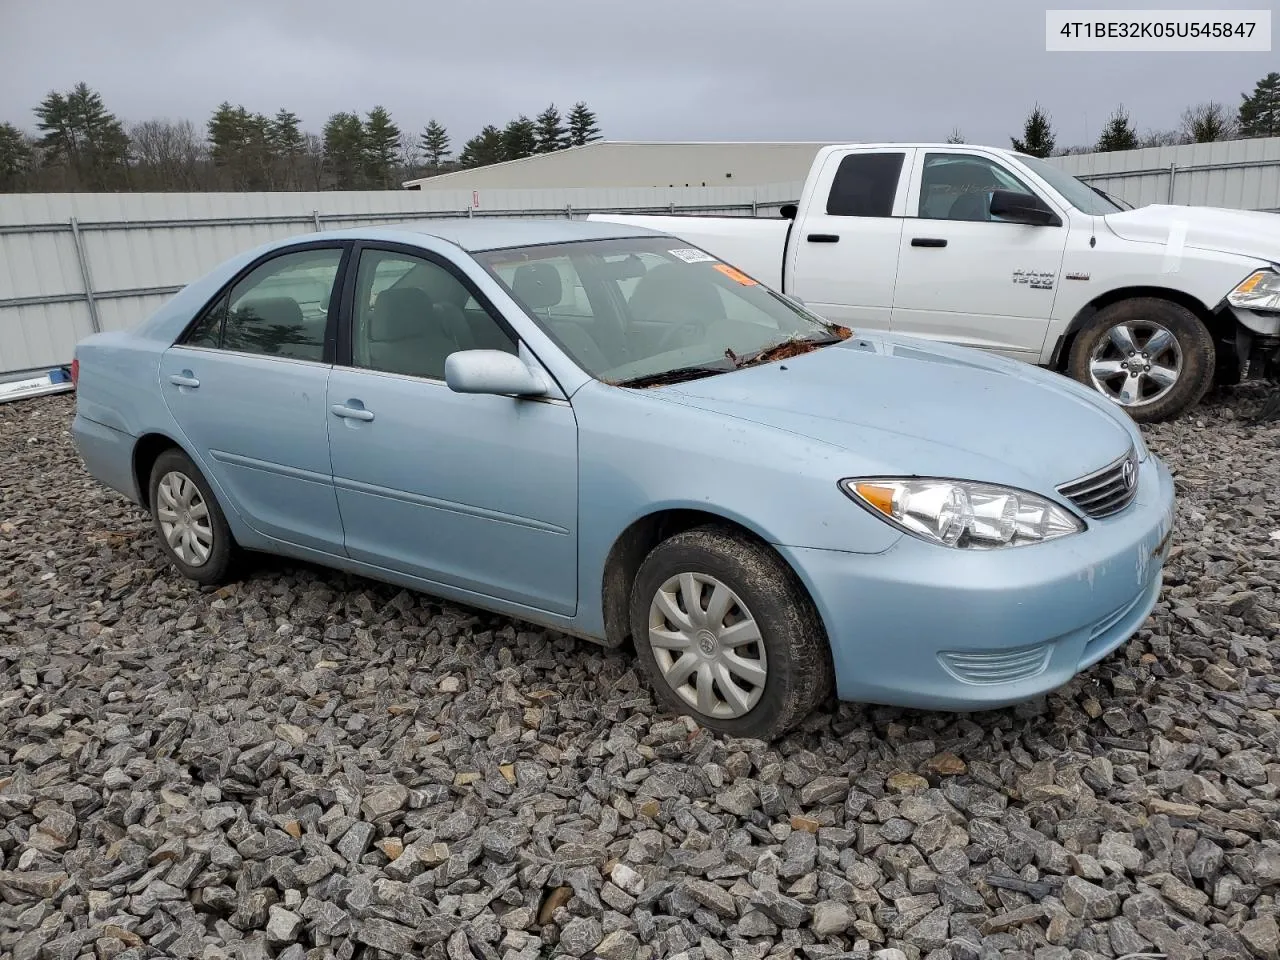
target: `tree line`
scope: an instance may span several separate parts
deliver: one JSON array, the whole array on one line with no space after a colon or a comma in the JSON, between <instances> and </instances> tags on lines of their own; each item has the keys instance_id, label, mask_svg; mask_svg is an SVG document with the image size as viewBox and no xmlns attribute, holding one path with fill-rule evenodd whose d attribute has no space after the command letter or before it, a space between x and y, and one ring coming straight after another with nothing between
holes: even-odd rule
<instances>
[{"instance_id":1,"label":"tree line","mask_svg":"<svg viewBox=\"0 0 1280 960\"><path fill-rule=\"evenodd\" d=\"M1059 148L1049 115L1037 103L1026 118L1021 138L1010 137L1013 150L1037 157L1137 149L1144 147L1200 143L1237 139L1280 136L1280 72L1270 72L1257 82L1252 93L1242 93L1240 103L1234 111L1222 102L1212 101L1193 105L1184 110L1179 128L1166 130L1148 130L1139 135L1125 106L1119 105L1106 120L1095 143ZM956 128L947 142L964 143L962 134Z\"/></svg>"},{"instance_id":2,"label":"tree line","mask_svg":"<svg viewBox=\"0 0 1280 960\"><path fill-rule=\"evenodd\" d=\"M434 118L418 133L403 130L380 104L362 114L345 110L329 116L320 133L304 132L299 116L283 107L271 115L254 112L239 104L220 103L201 130L189 120L151 119L128 126L108 109L101 95L82 81L67 92L51 91L34 109L36 132L32 135L11 122L0 122L0 192L155 191L258 191L392 189L410 179L560 150L602 139L596 114L582 100L563 114L553 102L533 118L522 114L501 126L488 124L464 143L455 155L451 133Z\"/></svg>"}]
</instances>

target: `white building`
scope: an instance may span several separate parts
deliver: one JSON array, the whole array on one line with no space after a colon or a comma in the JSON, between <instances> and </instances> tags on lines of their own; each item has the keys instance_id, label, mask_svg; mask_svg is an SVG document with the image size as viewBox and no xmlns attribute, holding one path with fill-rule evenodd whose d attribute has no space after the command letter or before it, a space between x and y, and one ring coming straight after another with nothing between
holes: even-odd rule
<instances>
[{"instance_id":1,"label":"white building","mask_svg":"<svg viewBox=\"0 0 1280 960\"><path fill-rule=\"evenodd\" d=\"M827 142L651 142L599 141L579 147L405 182L404 187L415 190L466 190L501 189L753 186L803 181L818 150Z\"/></svg>"}]
</instances>

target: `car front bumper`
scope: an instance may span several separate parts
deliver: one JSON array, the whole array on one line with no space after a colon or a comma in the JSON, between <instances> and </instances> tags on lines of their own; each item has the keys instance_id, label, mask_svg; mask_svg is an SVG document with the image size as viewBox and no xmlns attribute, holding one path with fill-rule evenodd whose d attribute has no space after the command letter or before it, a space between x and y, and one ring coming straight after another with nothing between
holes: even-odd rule
<instances>
[{"instance_id":1,"label":"car front bumper","mask_svg":"<svg viewBox=\"0 0 1280 960\"><path fill-rule=\"evenodd\" d=\"M807 585L826 627L834 661L837 695L843 700L920 708L964 711L1004 707L1055 690L1133 637L1158 601L1173 520L1173 479L1165 465L1151 456L1142 464L1135 502L1115 517L1088 521L1088 530L1047 543L983 551L948 549L906 535L883 554L867 555L789 547L777 547Z\"/></svg>"}]
</instances>

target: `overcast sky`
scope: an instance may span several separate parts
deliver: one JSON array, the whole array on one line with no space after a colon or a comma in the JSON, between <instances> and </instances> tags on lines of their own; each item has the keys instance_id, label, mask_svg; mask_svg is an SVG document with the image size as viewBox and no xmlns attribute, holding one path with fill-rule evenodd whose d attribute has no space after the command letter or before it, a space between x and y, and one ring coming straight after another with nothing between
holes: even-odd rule
<instances>
[{"instance_id":1,"label":"overcast sky","mask_svg":"<svg viewBox=\"0 0 1280 960\"><path fill-rule=\"evenodd\" d=\"M1216 98L1234 107L1260 76L1280 68L1280 53L1083 54L1045 52L1045 7L1159 8L1171 3L1040 3L1016 0L417 0L29 0L0 0L0 118L34 131L32 108L50 89L66 90L81 79L102 93L108 107L128 123L153 117L189 118L201 126L222 99L270 114L283 105L300 115L305 129L318 132L329 113L385 105L403 130L417 131L434 116L448 127L456 149L485 123L501 124L519 113L535 114L548 103L589 102L607 139L690 139L941 140L958 126L968 141L1006 146L1036 99L1050 112L1060 145L1093 142L1109 112L1122 100L1139 130L1175 127L1187 104ZM1203 8L1266 8L1270 2L1196 0L1182 5Z\"/></svg>"}]
</instances>

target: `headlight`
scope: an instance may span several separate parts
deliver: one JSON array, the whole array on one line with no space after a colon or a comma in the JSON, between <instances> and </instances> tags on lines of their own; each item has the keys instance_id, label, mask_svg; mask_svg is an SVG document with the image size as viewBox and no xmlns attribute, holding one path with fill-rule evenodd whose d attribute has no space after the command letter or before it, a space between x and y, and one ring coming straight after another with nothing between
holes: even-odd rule
<instances>
[{"instance_id":1,"label":"headlight","mask_svg":"<svg viewBox=\"0 0 1280 960\"><path fill-rule=\"evenodd\" d=\"M1037 495L1001 486L946 479L877 479L846 479L839 485L846 494L895 526L922 539L950 547L984 549L1042 542L1082 531L1084 524L1065 509Z\"/></svg>"},{"instance_id":2,"label":"headlight","mask_svg":"<svg viewBox=\"0 0 1280 960\"><path fill-rule=\"evenodd\" d=\"M1256 271L1236 287L1226 298L1233 307L1259 311L1280 311L1280 272L1268 269Z\"/></svg>"}]
</instances>

